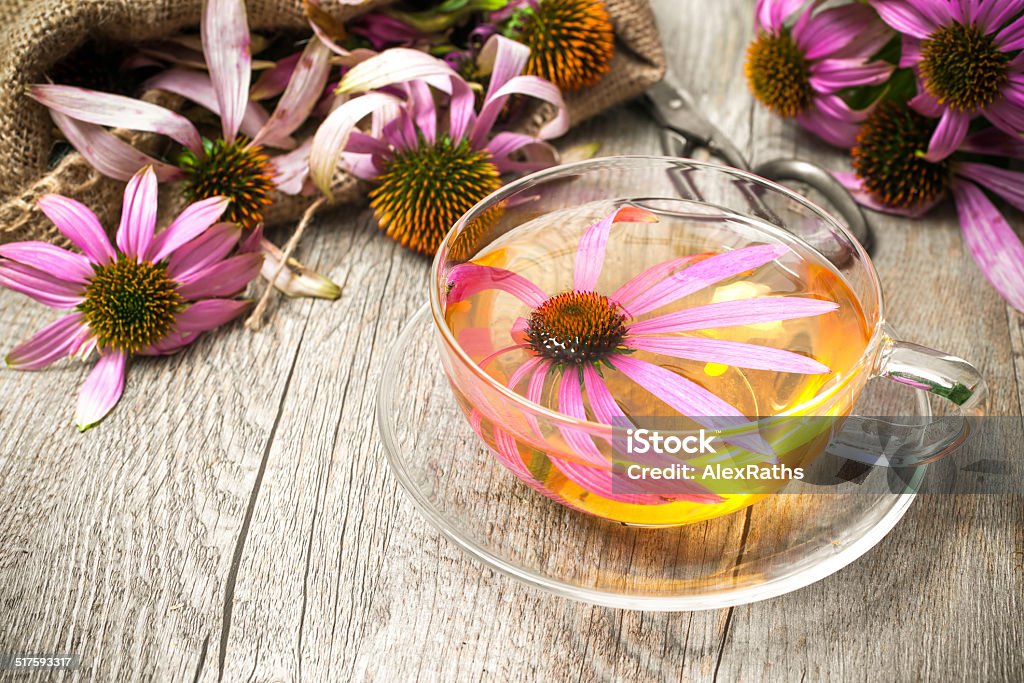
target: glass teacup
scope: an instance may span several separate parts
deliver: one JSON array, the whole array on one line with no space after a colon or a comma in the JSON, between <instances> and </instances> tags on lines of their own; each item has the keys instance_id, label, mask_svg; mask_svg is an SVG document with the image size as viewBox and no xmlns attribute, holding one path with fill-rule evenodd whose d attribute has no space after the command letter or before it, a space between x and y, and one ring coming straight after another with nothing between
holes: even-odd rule
<instances>
[{"instance_id":1,"label":"glass teacup","mask_svg":"<svg viewBox=\"0 0 1024 683\"><path fill-rule=\"evenodd\" d=\"M781 490L836 440L867 382L883 377L940 396L959 408L965 418L954 431L916 426L912 447L901 450L899 466L929 462L952 451L967 437L982 409L986 389L978 372L963 360L895 339L885 322L878 280L867 254L836 220L795 192L740 170L687 160L655 157L617 157L586 161L536 173L499 190L468 212L450 231L435 260L430 306L440 339L442 365L463 413L498 460L522 482L561 504L626 524L657 526L687 524L727 514ZM641 428L648 437L661 425L659 436L676 450L635 450ZM862 443L847 444L847 450L868 461L883 456ZM680 456L679 444L693 446Z\"/></svg>"}]
</instances>

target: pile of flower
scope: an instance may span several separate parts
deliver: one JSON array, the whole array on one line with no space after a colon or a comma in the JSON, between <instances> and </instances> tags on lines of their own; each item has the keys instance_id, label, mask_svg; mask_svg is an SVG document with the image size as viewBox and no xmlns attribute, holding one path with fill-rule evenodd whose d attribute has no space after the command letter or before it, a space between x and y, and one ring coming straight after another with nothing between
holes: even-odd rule
<instances>
[{"instance_id":1,"label":"pile of flower","mask_svg":"<svg viewBox=\"0 0 1024 683\"><path fill-rule=\"evenodd\" d=\"M1024 155L1024 3L1020 0L872 0L822 8L818 0L757 0L756 34L747 51L746 72L750 89L759 102L779 116L790 117L831 144L850 150L853 171L836 174L861 203L876 210L917 218L948 198L954 200L968 249L987 279L1012 307L1024 312L1024 245L992 197L1024 212L1024 173L1012 169Z\"/></svg>"},{"instance_id":2,"label":"pile of flower","mask_svg":"<svg viewBox=\"0 0 1024 683\"><path fill-rule=\"evenodd\" d=\"M252 301L241 298L258 273L287 295L338 298L340 288L289 258L303 228L343 172L369 182L373 213L387 235L419 253L432 254L458 216L501 185L509 175L557 164L557 151L545 141L566 132L569 121L560 92L592 86L609 71L614 48L612 28L603 0L407 0L340 26L312 0L307 0L310 36L284 46L250 34L244 0L206 0L198 36L186 35L140 46L124 67L145 75L143 91L163 91L183 98L189 105L177 112L140 98L59 83L33 84L26 94L45 106L65 139L102 175L127 182L121 220L113 245L93 212L72 198L50 195L38 204L78 252L36 241L0 246L0 284L67 313L10 352L5 361L13 368L37 370L62 357L99 359L82 389L75 422L82 431L101 420L121 397L127 363L132 356L171 354L251 308ZM312 204L283 251L263 236L263 216L272 203L285 195L308 196ZM112 132L113 127L165 136L170 152L157 158ZM157 185L189 204L168 226L157 231ZM519 132L533 99L552 107L548 123L533 135ZM270 44L269 54L252 54L259 44Z\"/></svg>"}]
</instances>

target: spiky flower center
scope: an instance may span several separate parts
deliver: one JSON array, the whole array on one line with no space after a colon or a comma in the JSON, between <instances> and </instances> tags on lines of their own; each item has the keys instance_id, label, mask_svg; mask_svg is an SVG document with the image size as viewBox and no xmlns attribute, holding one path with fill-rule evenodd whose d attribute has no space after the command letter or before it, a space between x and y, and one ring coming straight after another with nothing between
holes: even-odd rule
<instances>
[{"instance_id":1,"label":"spiky flower center","mask_svg":"<svg viewBox=\"0 0 1024 683\"><path fill-rule=\"evenodd\" d=\"M123 256L116 261L104 266L95 266L95 273L86 286L84 301L78 307L90 329L94 333L101 348L112 348L133 354L164 338L173 329L176 314L184 302L177 290L177 285L167 274L166 264L143 263Z\"/></svg>"},{"instance_id":2,"label":"spiky flower center","mask_svg":"<svg viewBox=\"0 0 1024 683\"><path fill-rule=\"evenodd\" d=\"M528 73L547 79L565 91L576 91L595 84L610 71L614 49L614 33L608 12L602 0L544 0L535 6L528 6L516 13L511 20L507 31L511 36L530 47L531 51L527 67Z\"/></svg>"},{"instance_id":3,"label":"spiky flower center","mask_svg":"<svg viewBox=\"0 0 1024 683\"><path fill-rule=\"evenodd\" d=\"M851 151L853 166L864 187L873 198L888 206L898 208L915 208L937 201L949 190L950 174L948 161L933 163L923 158L935 127L935 122L896 102L883 100L867 119L858 134L856 144Z\"/></svg>"},{"instance_id":4,"label":"spiky flower center","mask_svg":"<svg viewBox=\"0 0 1024 683\"><path fill-rule=\"evenodd\" d=\"M204 154L200 156L188 150L183 153L179 162L186 175L183 185L184 198L190 202L217 196L229 197L232 201L221 220L236 223L245 229L251 229L263 221L263 211L272 202L270 194L274 187L273 174L268 158L261 147L251 145L243 138L237 138L234 142L228 143L221 139L213 141L204 140Z\"/></svg>"},{"instance_id":5,"label":"spiky flower center","mask_svg":"<svg viewBox=\"0 0 1024 683\"><path fill-rule=\"evenodd\" d=\"M810 66L803 51L788 32L784 30L778 34L762 31L748 47L745 71L751 91L759 102L776 114L785 117L794 117L810 107L812 95L810 83Z\"/></svg>"},{"instance_id":6,"label":"spiky flower center","mask_svg":"<svg viewBox=\"0 0 1024 683\"><path fill-rule=\"evenodd\" d=\"M474 149L466 139L455 141L446 136L441 136L433 145L422 139L417 147L398 152L386 165L376 180L377 186L370 192L371 204L380 226L392 238L418 252L429 255L434 254L451 226L475 204L500 187L500 174L488 151Z\"/></svg>"},{"instance_id":7,"label":"spiky flower center","mask_svg":"<svg viewBox=\"0 0 1024 683\"><path fill-rule=\"evenodd\" d=\"M920 70L926 90L940 102L955 110L969 112L986 107L996 101L1009 78L1007 68L1011 56L999 49L992 37L975 25L953 23L937 30L921 44Z\"/></svg>"},{"instance_id":8,"label":"spiky flower center","mask_svg":"<svg viewBox=\"0 0 1024 683\"><path fill-rule=\"evenodd\" d=\"M622 343L627 331L626 323L627 319L620 306L605 296L592 291L569 291L551 297L531 313L527 329L529 347L534 353L559 363L580 365L584 363L601 361L618 352L625 352Z\"/></svg>"}]
</instances>

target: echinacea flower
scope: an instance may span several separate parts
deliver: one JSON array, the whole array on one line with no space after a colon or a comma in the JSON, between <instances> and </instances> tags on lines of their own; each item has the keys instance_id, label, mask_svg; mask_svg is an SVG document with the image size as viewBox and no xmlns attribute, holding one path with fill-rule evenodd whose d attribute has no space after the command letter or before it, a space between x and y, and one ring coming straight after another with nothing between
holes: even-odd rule
<instances>
[{"instance_id":1,"label":"echinacea flower","mask_svg":"<svg viewBox=\"0 0 1024 683\"><path fill-rule=\"evenodd\" d=\"M1024 133L1024 35L1024 3L1019 0L954 0L943 2L932 0L872 0L871 4L887 24L904 34L900 67L912 67L918 76L919 94L911 101L914 108L925 115L941 119L926 148L926 158L931 161L941 160L958 149L967 135L972 118L979 115L1010 135Z\"/></svg>"},{"instance_id":2,"label":"echinacea flower","mask_svg":"<svg viewBox=\"0 0 1024 683\"><path fill-rule=\"evenodd\" d=\"M371 205L381 228L396 241L418 252L432 255L453 223L472 206L500 187L501 173L540 169L553 164L558 155L542 140L564 134L569 122L559 90L552 84L534 76L520 75L530 54L524 46L500 36L491 37L478 59L481 70L490 73L489 86L478 113L472 88L444 62L414 50L393 48L354 67L342 78L338 92L344 94L401 84L404 97L373 91L347 100L330 114L314 136L310 160L311 178L327 194L337 166L372 183ZM536 136L506 131L493 134L492 128L512 95L532 96L556 106L557 116L542 127ZM446 97L447 124L438 118L443 109L435 101L432 87ZM372 115L370 134L356 130L358 122ZM515 159L517 152L526 156L524 160Z\"/></svg>"},{"instance_id":3,"label":"echinacea flower","mask_svg":"<svg viewBox=\"0 0 1024 683\"><path fill-rule=\"evenodd\" d=\"M95 350L100 358L82 386L75 419L78 429L85 430L105 417L122 396L128 359L136 355L160 355L173 353L196 340L200 334L233 320L250 306L247 301L233 299L260 271L262 256L254 252L228 257L240 239L241 230L233 223L216 223L229 206L227 197L211 197L188 206L163 231L156 233L157 177L149 166L138 172L126 186L121 220L113 246L93 212L77 201L58 195L45 195L37 204L68 240L82 251L78 254L44 242L20 242L0 246L0 284L56 309L72 310L12 350L5 359L9 367L26 370L42 369L62 357L86 358Z\"/></svg>"},{"instance_id":4,"label":"echinacea flower","mask_svg":"<svg viewBox=\"0 0 1024 683\"><path fill-rule=\"evenodd\" d=\"M852 152L854 172L835 174L859 203L876 210L899 215L920 216L952 194L967 247L984 275L1007 302L1019 311L1024 311L1024 244L981 188L997 195L1019 210L1024 211L1024 174L982 161L985 156L1024 159L1024 143L1019 136L1010 136L995 128L989 128L972 134L962 141L960 150L969 154L966 159L955 153L937 161L928 161L925 152L939 122L924 116L904 104L884 100L872 113L862 127Z\"/></svg>"},{"instance_id":5,"label":"echinacea flower","mask_svg":"<svg viewBox=\"0 0 1024 683\"><path fill-rule=\"evenodd\" d=\"M841 95L847 89L884 83L893 71L892 65L871 58L893 35L871 8L860 4L847 4L820 10L816 1L806 6L805 0L757 0L757 35L748 47L745 70L750 89L757 100L777 115L795 118L798 123L831 144L847 148L852 145L860 122L866 117L867 112L852 109Z\"/></svg>"},{"instance_id":6,"label":"echinacea flower","mask_svg":"<svg viewBox=\"0 0 1024 683\"><path fill-rule=\"evenodd\" d=\"M595 85L611 70L611 63L615 50L615 38L612 23L604 0L519 0L504 29L506 35L528 46L531 51L526 72L550 81L566 92L573 92Z\"/></svg>"},{"instance_id":7,"label":"echinacea flower","mask_svg":"<svg viewBox=\"0 0 1024 683\"><path fill-rule=\"evenodd\" d=\"M708 417L715 428L750 422L737 408L684 375L635 356L638 350L663 356L780 373L823 374L830 369L813 358L781 349L702 336L701 331L829 314L839 308L835 302L804 297L764 296L694 306L639 319L687 296L766 265L789 251L785 246L756 245L714 255L682 257L659 263L633 277L610 294L596 289L604 265L610 230L614 222L657 222L657 216L646 210L626 205L588 227L578 241L571 287L552 295L525 277L505 269L469 262L454 266L448 273L447 304L458 304L485 290L500 290L516 297L530 311L512 326L510 343L477 362L483 369L503 355L524 351L529 357L511 373L505 385L541 406L544 394L556 396L554 409L571 418L619 426L627 419L608 386L609 373L615 373L633 382L681 414L703 424ZM570 432L564 435L586 464L559 458L552 460L566 477L591 490L598 486L604 496L610 494L608 463L588 437Z\"/></svg>"},{"instance_id":8,"label":"echinacea flower","mask_svg":"<svg viewBox=\"0 0 1024 683\"><path fill-rule=\"evenodd\" d=\"M155 104L120 95L55 84L30 85L28 95L49 108L51 116L66 138L98 172L115 179L128 180L143 166L152 166L161 181L178 181L182 196L189 202L216 196L229 198L230 203L224 218L249 231L260 226L273 191L296 195L307 189L309 143L298 145L291 135L305 122L324 92L330 67L330 51L318 40L310 40L297 63L274 111L270 114L257 102L250 99L251 66L250 39L244 0L208 0L203 11L201 30L203 54L208 72L174 67L147 80L146 88L163 90L186 98L220 116L220 136L206 140L194 124L182 115ZM165 135L184 147L177 164L166 163L148 156L106 130L105 126ZM319 277L317 295L337 298L338 287ZM268 273L277 269L272 259L268 258ZM270 148L292 151L271 155Z\"/></svg>"}]
</instances>

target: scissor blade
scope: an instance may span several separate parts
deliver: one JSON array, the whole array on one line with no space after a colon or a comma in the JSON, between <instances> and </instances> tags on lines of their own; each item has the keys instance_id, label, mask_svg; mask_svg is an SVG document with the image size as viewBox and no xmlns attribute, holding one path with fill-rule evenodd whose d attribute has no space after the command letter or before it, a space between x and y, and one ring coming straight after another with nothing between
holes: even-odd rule
<instances>
[{"instance_id":1,"label":"scissor blade","mask_svg":"<svg viewBox=\"0 0 1024 683\"><path fill-rule=\"evenodd\" d=\"M714 155L719 156L729 165L744 169L750 168L745 158L726 136L698 110L693 96L686 90L675 85L668 75L663 80L651 87L645 94L649 109L656 122L675 135L663 135L663 147L666 154L675 155L689 155L696 148L705 147ZM686 141L682 147L684 151L680 154L679 137Z\"/></svg>"}]
</instances>

